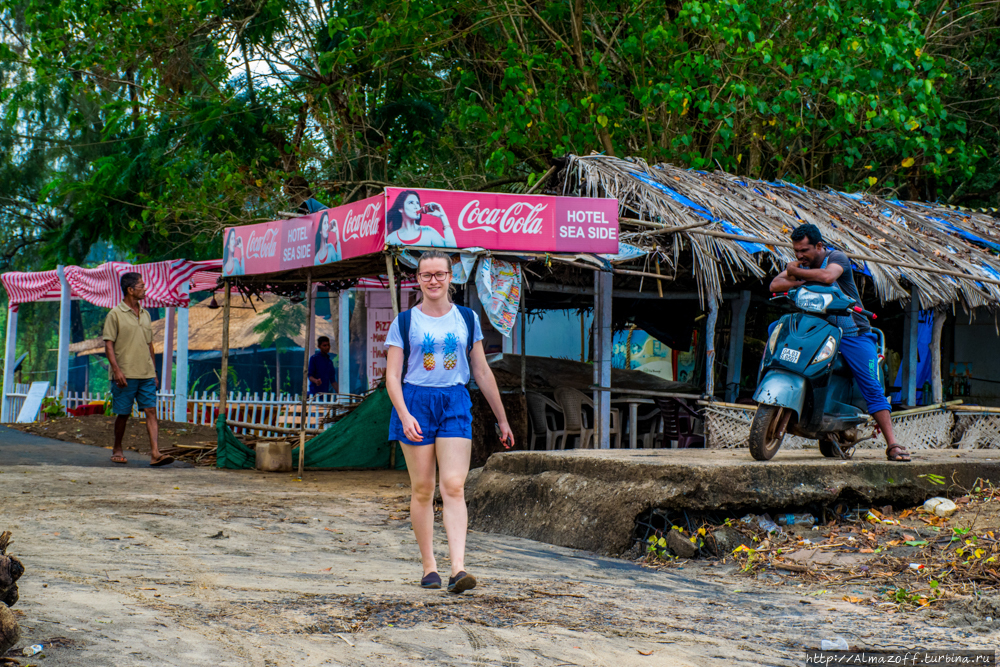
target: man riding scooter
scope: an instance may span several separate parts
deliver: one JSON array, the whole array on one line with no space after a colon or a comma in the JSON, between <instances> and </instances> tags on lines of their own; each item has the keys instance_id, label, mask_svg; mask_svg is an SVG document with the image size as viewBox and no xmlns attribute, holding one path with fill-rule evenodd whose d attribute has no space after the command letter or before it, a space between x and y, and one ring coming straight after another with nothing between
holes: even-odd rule
<instances>
[{"instance_id":1,"label":"man riding scooter","mask_svg":"<svg viewBox=\"0 0 1000 667\"><path fill-rule=\"evenodd\" d=\"M840 353L852 372L870 413L887 441L886 457L891 461L905 462L911 460L909 452L896 441L890 416L890 409L877 376L878 361L877 340L863 314L831 315L826 320L841 329ZM788 264L785 270L771 281L770 290L776 293L783 293L807 284L837 285L846 296L861 304L860 295L854 280L850 261L843 252L827 247L818 228L811 224L803 224L790 234L797 261Z\"/></svg>"}]
</instances>

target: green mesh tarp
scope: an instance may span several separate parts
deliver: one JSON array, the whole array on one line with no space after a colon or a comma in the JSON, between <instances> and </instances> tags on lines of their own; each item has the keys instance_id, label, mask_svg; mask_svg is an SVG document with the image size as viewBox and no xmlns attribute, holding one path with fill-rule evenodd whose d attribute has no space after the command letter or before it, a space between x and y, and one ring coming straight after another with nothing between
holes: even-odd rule
<instances>
[{"instance_id":1,"label":"green mesh tarp","mask_svg":"<svg viewBox=\"0 0 1000 667\"><path fill-rule=\"evenodd\" d=\"M392 447L396 449L395 469L405 470L405 462L398 443L388 441L388 427L391 404L386 390L383 384L347 416L319 435L306 442L304 464L306 468L315 469L351 468L356 469L385 469L390 467ZM254 452L241 443L221 419L217 424L218 436L217 467L239 469L252 468L254 464ZM292 464L297 467L299 447L292 449Z\"/></svg>"},{"instance_id":2,"label":"green mesh tarp","mask_svg":"<svg viewBox=\"0 0 1000 667\"><path fill-rule=\"evenodd\" d=\"M253 469L255 465L255 452L242 443L227 425L224 418L219 416L216 423L217 437L217 467L231 469Z\"/></svg>"}]
</instances>

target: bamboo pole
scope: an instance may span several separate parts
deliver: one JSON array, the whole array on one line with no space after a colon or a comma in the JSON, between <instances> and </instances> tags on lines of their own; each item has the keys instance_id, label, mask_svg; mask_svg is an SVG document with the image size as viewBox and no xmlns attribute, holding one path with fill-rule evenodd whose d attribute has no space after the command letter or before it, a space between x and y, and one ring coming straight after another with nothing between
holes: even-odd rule
<instances>
[{"instance_id":1,"label":"bamboo pole","mask_svg":"<svg viewBox=\"0 0 1000 667\"><path fill-rule=\"evenodd\" d=\"M298 479L301 481L303 475L306 437L309 381L308 376L308 366L311 348L310 340L304 341L303 360L302 397L299 431L300 439L298 469ZM306 308L307 312L312 312L313 304L312 279L311 272L307 272L306 277Z\"/></svg>"},{"instance_id":2,"label":"bamboo pole","mask_svg":"<svg viewBox=\"0 0 1000 667\"><path fill-rule=\"evenodd\" d=\"M659 298L663 298L663 288L662 283L660 279L656 279L656 284ZM661 273L660 265L658 257L654 261L655 271L658 277Z\"/></svg>"},{"instance_id":3,"label":"bamboo pole","mask_svg":"<svg viewBox=\"0 0 1000 667\"><path fill-rule=\"evenodd\" d=\"M931 346L931 350L932 358L931 362L932 368L932 374L931 378L932 388L933 402L940 403L943 399L943 390L941 360L941 342L943 327L947 318L947 311L944 309L935 309L933 327Z\"/></svg>"},{"instance_id":4,"label":"bamboo pole","mask_svg":"<svg viewBox=\"0 0 1000 667\"><path fill-rule=\"evenodd\" d=\"M228 386L227 388L228 371L231 305L231 285L229 281L225 281L223 312L222 343L221 358L221 367L219 389L220 394L219 403L219 408L220 416L225 420L227 412Z\"/></svg>"},{"instance_id":5,"label":"bamboo pole","mask_svg":"<svg viewBox=\"0 0 1000 667\"><path fill-rule=\"evenodd\" d=\"M718 314L718 302L714 299L710 298L708 305L709 311L705 332L706 352L706 395L710 397L714 396L715 382L714 371L715 373L715 358L716 354L715 345L715 330Z\"/></svg>"},{"instance_id":6,"label":"bamboo pole","mask_svg":"<svg viewBox=\"0 0 1000 667\"><path fill-rule=\"evenodd\" d=\"M521 392L522 396L526 395L526 299L526 295L523 285L519 293L520 298L520 345L521 369L520 367Z\"/></svg>"},{"instance_id":7,"label":"bamboo pole","mask_svg":"<svg viewBox=\"0 0 1000 667\"><path fill-rule=\"evenodd\" d=\"M392 255L386 254L385 259L386 257L387 276L389 284L389 289L391 296L392 305L394 312L394 316L398 316L400 312L400 306L396 286L395 276Z\"/></svg>"},{"instance_id":8,"label":"bamboo pole","mask_svg":"<svg viewBox=\"0 0 1000 667\"><path fill-rule=\"evenodd\" d=\"M615 274L635 276L645 277L649 277L657 280L657 285L660 293L660 297L662 297L662 286L660 281L672 281L674 277L668 276L663 276L658 272L655 274L647 272L613 268L613 273ZM659 264L655 265L659 270Z\"/></svg>"}]
</instances>

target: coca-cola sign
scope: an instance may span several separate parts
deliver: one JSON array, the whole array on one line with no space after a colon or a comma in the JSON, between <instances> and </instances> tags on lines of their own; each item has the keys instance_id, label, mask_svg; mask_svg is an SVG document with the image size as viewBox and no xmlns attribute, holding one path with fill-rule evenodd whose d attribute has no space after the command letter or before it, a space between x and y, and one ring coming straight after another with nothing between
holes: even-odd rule
<instances>
[{"instance_id":1,"label":"coca-cola sign","mask_svg":"<svg viewBox=\"0 0 1000 667\"><path fill-rule=\"evenodd\" d=\"M350 240L371 237L378 235L384 230L384 219L382 215L383 201L381 197L375 197L349 206L344 218L344 240Z\"/></svg>"},{"instance_id":2,"label":"coca-cola sign","mask_svg":"<svg viewBox=\"0 0 1000 667\"><path fill-rule=\"evenodd\" d=\"M263 274L311 266L327 265L349 258L381 251L384 246L384 198L380 195L331 209L327 209L302 217L240 227L227 228L224 237L223 275Z\"/></svg>"},{"instance_id":3,"label":"coca-cola sign","mask_svg":"<svg viewBox=\"0 0 1000 667\"><path fill-rule=\"evenodd\" d=\"M533 204L526 202L516 202L504 208L487 208L482 206L479 199L473 199L468 202L462 210L458 219L458 227L463 231L498 231L505 233L542 234L544 225L541 214L546 208L546 204Z\"/></svg>"},{"instance_id":4,"label":"coca-cola sign","mask_svg":"<svg viewBox=\"0 0 1000 667\"><path fill-rule=\"evenodd\" d=\"M605 199L466 192L419 189L386 188L386 242L390 245L457 248L480 247L496 250L613 253L618 249L618 208L616 199Z\"/></svg>"},{"instance_id":5,"label":"coca-cola sign","mask_svg":"<svg viewBox=\"0 0 1000 667\"><path fill-rule=\"evenodd\" d=\"M271 258L277 255L277 241L278 231L275 229L266 229L263 234L258 235L256 230L250 232L247 250L247 257Z\"/></svg>"}]
</instances>

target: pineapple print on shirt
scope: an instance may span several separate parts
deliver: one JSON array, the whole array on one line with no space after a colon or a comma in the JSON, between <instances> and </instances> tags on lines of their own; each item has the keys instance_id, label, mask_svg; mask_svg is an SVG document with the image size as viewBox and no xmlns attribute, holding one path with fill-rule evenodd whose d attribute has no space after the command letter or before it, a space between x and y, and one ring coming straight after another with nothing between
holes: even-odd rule
<instances>
[{"instance_id":1,"label":"pineapple print on shirt","mask_svg":"<svg viewBox=\"0 0 1000 667\"><path fill-rule=\"evenodd\" d=\"M444 370L453 370L457 365L458 360L457 351L459 342L457 336L453 333L448 333L444 341Z\"/></svg>"},{"instance_id":2,"label":"pineapple print on shirt","mask_svg":"<svg viewBox=\"0 0 1000 667\"><path fill-rule=\"evenodd\" d=\"M435 368L435 354L436 339L429 333L425 334L421 347L423 354L423 366L426 371L433 371Z\"/></svg>"}]
</instances>

